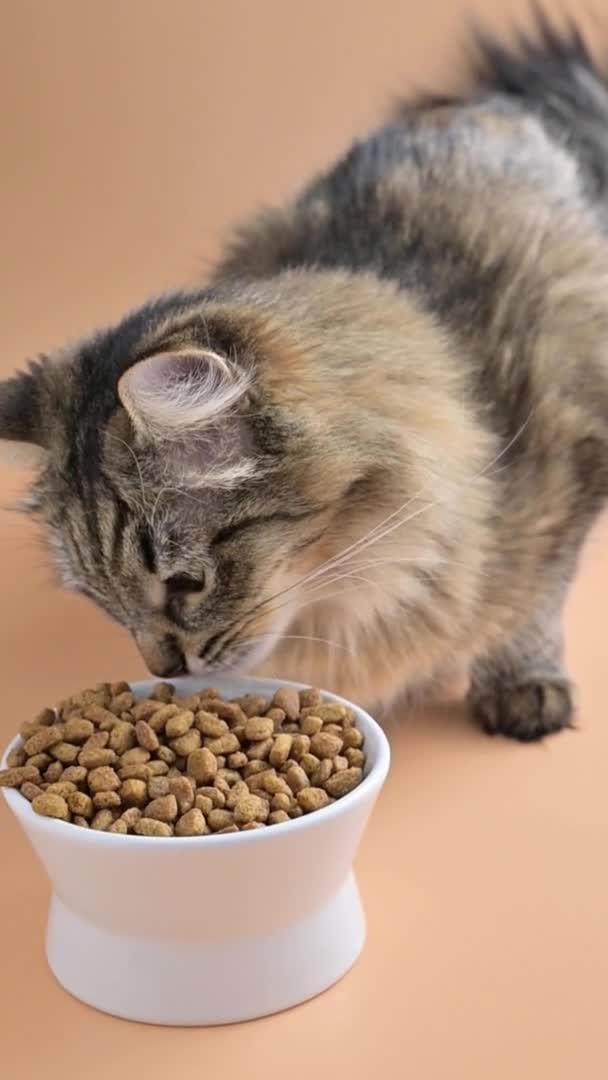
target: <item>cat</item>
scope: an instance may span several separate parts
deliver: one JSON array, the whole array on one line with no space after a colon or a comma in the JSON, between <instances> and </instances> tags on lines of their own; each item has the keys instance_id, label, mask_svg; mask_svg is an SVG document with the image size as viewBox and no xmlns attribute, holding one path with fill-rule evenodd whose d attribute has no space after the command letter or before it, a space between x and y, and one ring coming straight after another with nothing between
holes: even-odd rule
<instances>
[{"instance_id":1,"label":"cat","mask_svg":"<svg viewBox=\"0 0 608 1080\"><path fill-rule=\"evenodd\" d=\"M468 674L471 710L485 731L531 741L572 724L574 701L562 654L562 608L582 544L608 497L608 89L576 27L558 31L541 18L535 32L510 49L484 37L474 89L458 98L415 98L285 206L263 212L238 231L205 285L152 300L111 328L45 357L0 385L0 445L38 470L27 505L41 522L63 584L91 598L132 633L151 672L163 678L228 670L263 671L326 687L371 708L386 709L404 694L430 695L448 671Z\"/></svg>"}]
</instances>

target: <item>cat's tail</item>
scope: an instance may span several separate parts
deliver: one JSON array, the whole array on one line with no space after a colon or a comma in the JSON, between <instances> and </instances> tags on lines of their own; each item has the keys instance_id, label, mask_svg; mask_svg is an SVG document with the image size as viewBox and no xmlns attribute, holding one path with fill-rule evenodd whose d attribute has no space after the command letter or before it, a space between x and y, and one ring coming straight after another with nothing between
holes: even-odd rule
<instances>
[{"instance_id":1,"label":"cat's tail","mask_svg":"<svg viewBox=\"0 0 608 1080\"><path fill-rule=\"evenodd\" d=\"M608 78L596 63L577 24L572 19L559 28L537 7L533 30L519 34L512 47L505 45L483 30L476 34L478 59L474 69L473 99L490 95L500 95L519 102L522 107L536 113L553 136L568 148L578 159L591 190L598 196L608 196Z\"/></svg>"}]
</instances>

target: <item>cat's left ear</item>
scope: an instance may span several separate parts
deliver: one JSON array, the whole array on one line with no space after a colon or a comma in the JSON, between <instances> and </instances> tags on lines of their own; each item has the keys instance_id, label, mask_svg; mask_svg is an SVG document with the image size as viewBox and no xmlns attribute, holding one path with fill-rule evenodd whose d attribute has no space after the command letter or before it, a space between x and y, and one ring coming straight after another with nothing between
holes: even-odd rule
<instances>
[{"instance_id":1,"label":"cat's left ear","mask_svg":"<svg viewBox=\"0 0 608 1080\"><path fill-rule=\"evenodd\" d=\"M39 467L46 455L46 450L42 419L39 369L36 365L30 371L20 373L7 380L0 382L0 462L28 469Z\"/></svg>"},{"instance_id":2,"label":"cat's left ear","mask_svg":"<svg viewBox=\"0 0 608 1080\"><path fill-rule=\"evenodd\" d=\"M118 383L119 398L140 437L164 441L182 441L194 436L225 415L234 412L235 407L246 399L250 383L248 376L223 357L209 350L193 348L155 354L136 363L123 374Z\"/></svg>"}]
</instances>

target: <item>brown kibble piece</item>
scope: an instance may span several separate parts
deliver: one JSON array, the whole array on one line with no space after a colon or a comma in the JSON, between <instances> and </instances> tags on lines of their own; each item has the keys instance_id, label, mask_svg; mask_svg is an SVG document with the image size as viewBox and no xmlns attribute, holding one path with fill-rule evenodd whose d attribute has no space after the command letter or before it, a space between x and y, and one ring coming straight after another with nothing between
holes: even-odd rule
<instances>
[{"instance_id":1,"label":"brown kibble piece","mask_svg":"<svg viewBox=\"0 0 608 1080\"><path fill-rule=\"evenodd\" d=\"M50 755L45 753L42 753L37 755L33 755L27 759L27 764L34 767L38 768L42 774L52 762Z\"/></svg>"},{"instance_id":2,"label":"brown kibble piece","mask_svg":"<svg viewBox=\"0 0 608 1080\"><path fill-rule=\"evenodd\" d=\"M237 751L241 748L238 738L231 732L229 732L209 742L207 747L213 754L218 755L229 754Z\"/></svg>"},{"instance_id":3,"label":"brown kibble piece","mask_svg":"<svg viewBox=\"0 0 608 1080\"><path fill-rule=\"evenodd\" d=\"M77 744L84 743L94 733L95 727L92 721L83 717L73 716L66 720L63 731L63 738L65 742Z\"/></svg>"},{"instance_id":4,"label":"brown kibble piece","mask_svg":"<svg viewBox=\"0 0 608 1080\"><path fill-rule=\"evenodd\" d=\"M234 823L230 825L219 830L216 835L224 834L237 833L240 831L238 826Z\"/></svg>"},{"instance_id":5,"label":"brown kibble piece","mask_svg":"<svg viewBox=\"0 0 608 1080\"><path fill-rule=\"evenodd\" d=\"M288 811L292 804L292 796L285 793L279 792L271 798L271 807L273 811Z\"/></svg>"},{"instance_id":6,"label":"brown kibble piece","mask_svg":"<svg viewBox=\"0 0 608 1080\"><path fill-rule=\"evenodd\" d=\"M304 755L310 752L311 746L311 741L310 737L301 733L292 735L292 741L291 756L295 761L300 762Z\"/></svg>"},{"instance_id":7,"label":"brown kibble piece","mask_svg":"<svg viewBox=\"0 0 608 1080\"><path fill-rule=\"evenodd\" d=\"M176 798L180 816L186 813L194 806L195 790L190 780L187 776L181 776L179 777L173 777L168 779L168 791Z\"/></svg>"},{"instance_id":8,"label":"brown kibble piece","mask_svg":"<svg viewBox=\"0 0 608 1080\"><path fill-rule=\"evenodd\" d=\"M146 766L149 776L162 777L168 776L169 769L169 765L165 762L157 760L149 761Z\"/></svg>"},{"instance_id":9,"label":"brown kibble piece","mask_svg":"<svg viewBox=\"0 0 608 1080\"><path fill-rule=\"evenodd\" d=\"M226 807L232 811L237 803L241 798L250 796L250 789L245 781L239 780L234 785L226 797Z\"/></svg>"},{"instance_id":10,"label":"brown kibble piece","mask_svg":"<svg viewBox=\"0 0 608 1080\"><path fill-rule=\"evenodd\" d=\"M291 795L291 789L284 776L279 776L272 770L268 770L263 776L263 785L266 792L272 795L281 794Z\"/></svg>"},{"instance_id":11,"label":"brown kibble piece","mask_svg":"<svg viewBox=\"0 0 608 1080\"><path fill-rule=\"evenodd\" d=\"M93 801L89 795L78 791L74 791L67 796L68 807L73 814L81 816L88 819L93 816Z\"/></svg>"},{"instance_id":12,"label":"brown kibble piece","mask_svg":"<svg viewBox=\"0 0 608 1080\"><path fill-rule=\"evenodd\" d=\"M120 756L135 746L136 742L135 726L127 721L118 720L113 727L110 733L108 746Z\"/></svg>"},{"instance_id":13,"label":"brown kibble piece","mask_svg":"<svg viewBox=\"0 0 608 1080\"><path fill-rule=\"evenodd\" d=\"M60 820L69 821L70 815L68 804L64 798L55 794L45 792L35 797L31 803L33 811L42 816L51 817Z\"/></svg>"},{"instance_id":14,"label":"brown kibble piece","mask_svg":"<svg viewBox=\"0 0 608 1080\"><path fill-rule=\"evenodd\" d=\"M298 764L293 764L288 769L286 773L286 780L293 793L297 795L298 792L309 785L309 780L304 770Z\"/></svg>"},{"instance_id":15,"label":"brown kibble piece","mask_svg":"<svg viewBox=\"0 0 608 1080\"><path fill-rule=\"evenodd\" d=\"M108 746L110 735L109 731L101 731L96 731L86 742L83 747L83 750L98 749L102 749ZM112 722L116 722L114 718Z\"/></svg>"},{"instance_id":16,"label":"brown kibble piece","mask_svg":"<svg viewBox=\"0 0 608 1080\"><path fill-rule=\"evenodd\" d=\"M303 710L309 708L318 709L322 702L322 698L320 690L316 688L309 688L309 689L301 691L299 696L300 702L300 709Z\"/></svg>"},{"instance_id":17,"label":"brown kibble piece","mask_svg":"<svg viewBox=\"0 0 608 1080\"><path fill-rule=\"evenodd\" d=\"M193 752L200 748L202 739L199 731L195 728L191 728L186 734L172 740L170 745L178 757L187 757Z\"/></svg>"},{"instance_id":18,"label":"brown kibble piece","mask_svg":"<svg viewBox=\"0 0 608 1080\"><path fill-rule=\"evenodd\" d=\"M217 774L218 770L217 759L209 748L205 748L195 750L189 755L187 763L187 771L195 780L197 784L206 785L213 781Z\"/></svg>"},{"instance_id":19,"label":"brown kibble piece","mask_svg":"<svg viewBox=\"0 0 608 1080\"><path fill-rule=\"evenodd\" d=\"M28 738L24 744L24 749L27 755L30 756L44 752L59 743L63 740L63 729L58 725L55 724L51 726L43 728Z\"/></svg>"},{"instance_id":20,"label":"brown kibble piece","mask_svg":"<svg viewBox=\"0 0 608 1080\"><path fill-rule=\"evenodd\" d=\"M353 790L361 782L362 776L362 768L352 767L349 769L336 773L327 780L325 784L325 789L329 795L335 798L339 798Z\"/></svg>"},{"instance_id":21,"label":"brown kibble piece","mask_svg":"<svg viewBox=\"0 0 608 1080\"><path fill-rule=\"evenodd\" d=\"M62 741L54 745L50 750L50 754L54 759L59 761L64 765L72 765L78 758L81 746Z\"/></svg>"},{"instance_id":22,"label":"brown kibble piece","mask_svg":"<svg viewBox=\"0 0 608 1080\"><path fill-rule=\"evenodd\" d=\"M169 822L174 822L178 816L178 806L176 798L173 794L169 794L155 799L148 803L144 810L144 817L153 818L160 821Z\"/></svg>"},{"instance_id":23,"label":"brown kibble piece","mask_svg":"<svg viewBox=\"0 0 608 1080\"><path fill-rule=\"evenodd\" d=\"M258 821L262 822L266 821L269 815L269 807L267 801L253 794L249 794L240 798L236 803L234 809L234 819L237 824L243 824L253 821Z\"/></svg>"},{"instance_id":24,"label":"brown kibble piece","mask_svg":"<svg viewBox=\"0 0 608 1080\"><path fill-rule=\"evenodd\" d=\"M300 698L297 690L289 687L284 687L276 691L272 700L272 706L283 709L289 721L293 722L297 720L300 712Z\"/></svg>"},{"instance_id":25,"label":"brown kibble piece","mask_svg":"<svg viewBox=\"0 0 608 1080\"><path fill-rule=\"evenodd\" d=\"M214 786L203 786L198 789L195 799L195 805L199 805L197 799L201 797L210 799L212 803L212 807L223 809L225 807L226 797L224 793Z\"/></svg>"},{"instance_id":26,"label":"brown kibble piece","mask_svg":"<svg viewBox=\"0 0 608 1080\"><path fill-rule=\"evenodd\" d=\"M209 831L205 818L201 810L195 807L190 809L180 817L175 826L175 835L180 837L191 836L201 836L207 834Z\"/></svg>"},{"instance_id":27,"label":"brown kibble piece","mask_svg":"<svg viewBox=\"0 0 608 1080\"><path fill-rule=\"evenodd\" d=\"M252 717L245 720L244 727L244 736L246 740L257 742L257 741L266 740L274 734L274 724L272 718L260 717Z\"/></svg>"},{"instance_id":28,"label":"brown kibble piece","mask_svg":"<svg viewBox=\"0 0 608 1080\"><path fill-rule=\"evenodd\" d=\"M85 768L92 770L104 766L112 765L116 760L116 754L114 750L103 748L95 748L87 749L85 746L78 756L78 763Z\"/></svg>"},{"instance_id":29,"label":"brown kibble piece","mask_svg":"<svg viewBox=\"0 0 608 1080\"><path fill-rule=\"evenodd\" d=\"M136 703L131 710L131 715L134 721L142 719L150 723L151 717L156 715L167 707L161 702L150 699L145 699ZM154 724L154 730L159 730Z\"/></svg>"},{"instance_id":30,"label":"brown kibble piece","mask_svg":"<svg viewBox=\"0 0 608 1080\"><path fill-rule=\"evenodd\" d=\"M97 811L91 821L91 829L98 831L106 831L113 822L114 820L114 816L112 810L108 809L102 809Z\"/></svg>"},{"instance_id":31,"label":"brown kibble piece","mask_svg":"<svg viewBox=\"0 0 608 1080\"><path fill-rule=\"evenodd\" d=\"M161 745L156 753L157 758L170 766L174 764L176 760L176 754L169 746Z\"/></svg>"},{"instance_id":32,"label":"brown kibble piece","mask_svg":"<svg viewBox=\"0 0 608 1080\"><path fill-rule=\"evenodd\" d=\"M313 812L322 808L329 804L329 796L324 789L317 787L308 787L303 789L298 793L297 798L298 804L305 813Z\"/></svg>"},{"instance_id":33,"label":"brown kibble piece","mask_svg":"<svg viewBox=\"0 0 608 1080\"><path fill-rule=\"evenodd\" d=\"M22 745L11 750L7 756L7 764L8 768L15 768L23 766L27 759L27 755Z\"/></svg>"},{"instance_id":34,"label":"brown kibble piece","mask_svg":"<svg viewBox=\"0 0 608 1080\"><path fill-rule=\"evenodd\" d=\"M215 739L221 737L229 731L228 723L213 713L202 710L197 713L195 721L196 726L202 735Z\"/></svg>"},{"instance_id":35,"label":"brown kibble piece","mask_svg":"<svg viewBox=\"0 0 608 1080\"><path fill-rule=\"evenodd\" d=\"M333 771L338 772L346 770L349 766L349 762L347 758L341 755L337 755L333 760Z\"/></svg>"},{"instance_id":36,"label":"brown kibble piece","mask_svg":"<svg viewBox=\"0 0 608 1080\"><path fill-rule=\"evenodd\" d=\"M89 828L90 827L89 823L86 818L80 815L74 815L72 819L72 823L77 826L85 828Z\"/></svg>"},{"instance_id":37,"label":"brown kibble piece","mask_svg":"<svg viewBox=\"0 0 608 1080\"><path fill-rule=\"evenodd\" d=\"M345 730L343 736L343 746L348 749L349 748L359 749L363 746L364 738L361 732L355 727L350 727Z\"/></svg>"},{"instance_id":38,"label":"brown kibble piece","mask_svg":"<svg viewBox=\"0 0 608 1080\"><path fill-rule=\"evenodd\" d=\"M118 775L121 781L132 779L139 779L147 782L150 776L150 769L148 764L137 764L133 765L129 765L123 768L118 769Z\"/></svg>"},{"instance_id":39,"label":"brown kibble piece","mask_svg":"<svg viewBox=\"0 0 608 1080\"><path fill-rule=\"evenodd\" d=\"M71 782L65 782L62 777L62 780L48 785L46 789L47 793L59 795L66 799L71 793L76 791L76 785Z\"/></svg>"},{"instance_id":40,"label":"brown kibble piece","mask_svg":"<svg viewBox=\"0 0 608 1080\"><path fill-rule=\"evenodd\" d=\"M150 800L160 798L170 793L170 780L165 776L151 776L148 782L148 793Z\"/></svg>"},{"instance_id":41,"label":"brown kibble piece","mask_svg":"<svg viewBox=\"0 0 608 1080\"><path fill-rule=\"evenodd\" d=\"M198 793L197 792L194 802L195 807L201 811L206 817L214 808L223 808L222 806L216 805L211 797Z\"/></svg>"},{"instance_id":42,"label":"brown kibble piece","mask_svg":"<svg viewBox=\"0 0 608 1080\"><path fill-rule=\"evenodd\" d=\"M103 766L90 771L87 780L90 791L94 793L101 791L118 790L121 786L121 782L115 770L109 766Z\"/></svg>"},{"instance_id":43,"label":"brown kibble piece","mask_svg":"<svg viewBox=\"0 0 608 1080\"><path fill-rule=\"evenodd\" d=\"M111 833L125 835L129 832L128 826L124 819L125 818L119 818L107 827L107 832Z\"/></svg>"},{"instance_id":44,"label":"brown kibble piece","mask_svg":"<svg viewBox=\"0 0 608 1080\"><path fill-rule=\"evenodd\" d=\"M141 818L142 814L140 808L133 806L128 809L121 815L121 819L127 824L127 829L132 829L137 821Z\"/></svg>"},{"instance_id":45,"label":"brown kibble piece","mask_svg":"<svg viewBox=\"0 0 608 1080\"><path fill-rule=\"evenodd\" d=\"M227 761L228 764L231 769L240 770L246 765L249 759L245 753L241 751L238 751L229 755Z\"/></svg>"},{"instance_id":46,"label":"brown kibble piece","mask_svg":"<svg viewBox=\"0 0 608 1080\"><path fill-rule=\"evenodd\" d=\"M272 737L270 737L253 743L247 751L247 755L250 760L266 760L273 746L274 741Z\"/></svg>"},{"instance_id":47,"label":"brown kibble piece","mask_svg":"<svg viewBox=\"0 0 608 1080\"><path fill-rule=\"evenodd\" d=\"M320 759L311 753L307 753L302 756L299 763L309 777L312 775L318 767L320 763Z\"/></svg>"},{"instance_id":48,"label":"brown kibble piece","mask_svg":"<svg viewBox=\"0 0 608 1080\"><path fill-rule=\"evenodd\" d=\"M156 685L151 693L151 698L166 703L172 702L174 695L174 688L172 684L164 682L161 682Z\"/></svg>"},{"instance_id":49,"label":"brown kibble piece","mask_svg":"<svg viewBox=\"0 0 608 1080\"><path fill-rule=\"evenodd\" d=\"M273 825L277 824L284 823L290 820L289 815L284 809L277 809L279 810L274 810L269 814L268 821L268 825Z\"/></svg>"},{"instance_id":50,"label":"brown kibble piece","mask_svg":"<svg viewBox=\"0 0 608 1080\"><path fill-rule=\"evenodd\" d=\"M87 771L83 766L73 765L64 769L61 780L67 782L71 782L77 785L84 782L87 776Z\"/></svg>"},{"instance_id":51,"label":"brown kibble piece","mask_svg":"<svg viewBox=\"0 0 608 1080\"><path fill-rule=\"evenodd\" d=\"M32 802L34 798L43 793L43 789L35 783L29 781L25 781L20 788L21 793L28 801Z\"/></svg>"},{"instance_id":52,"label":"brown kibble piece","mask_svg":"<svg viewBox=\"0 0 608 1080\"><path fill-rule=\"evenodd\" d=\"M345 751L344 755L347 760L349 765L362 768L365 762L365 755L361 749L348 747Z\"/></svg>"},{"instance_id":53,"label":"brown kibble piece","mask_svg":"<svg viewBox=\"0 0 608 1080\"><path fill-rule=\"evenodd\" d=\"M274 707L267 710L266 716L273 721L273 728L275 733L279 733L281 730L286 720L286 715L283 709Z\"/></svg>"},{"instance_id":54,"label":"brown kibble piece","mask_svg":"<svg viewBox=\"0 0 608 1080\"><path fill-rule=\"evenodd\" d=\"M262 760L250 760L243 770L244 779L248 779L255 773L266 771L268 768L267 762Z\"/></svg>"},{"instance_id":55,"label":"brown kibble piece","mask_svg":"<svg viewBox=\"0 0 608 1080\"><path fill-rule=\"evenodd\" d=\"M246 717L240 706L235 702L225 702L218 698L208 702L206 706L201 706L206 710L214 713L223 719L227 720L231 728L245 721Z\"/></svg>"},{"instance_id":56,"label":"brown kibble piece","mask_svg":"<svg viewBox=\"0 0 608 1080\"><path fill-rule=\"evenodd\" d=\"M113 712L116 716L120 716L132 708L135 703L135 697L130 691L126 691L114 697L113 697L108 706L109 711Z\"/></svg>"},{"instance_id":57,"label":"brown kibble piece","mask_svg":"<svg viewBox=\"0 0 608 1080\"><path fill-rule=\"evenodd\" d=\"M150 759L150 751L140 746L136 746L122 754L120 761L122 769L131 765L136 765L146 764Z\"/></svg>"},{"instance_id":58,"label":"brown kibble piece","mask_svg":"<svg viewBox=\"0 0 608 1080\"><path fill-rule=\"evenodd\" d=\"M134 779L129 779L122 782L120 789L120 793L123 803L128 806L135 806L141 809L148 803L148 793L147 784L144 780Z\"/></svg>"},{"instance_id":59,"label":"brown kibble piece","mask_svg":"<svg viewBox=\"0 0 608 1080\"><path fill-rule=\"evenodd\" d=\"M106 809L118 809L121 805L121 798L117 791L105 790L96 793L93 797L93 802L94 806L97 810Z\"/></svg>"},{"instance_id":60,"label":"brown kibble piece","mask_svg":"<svg viewBox=\"0 0 608 1080\"><path fill-rule=\"evenodd\" d=\"M61 762L57 761L53 761L47 768L44 773L44 778L46 782L51 783L57 782L62 776L64 768Z\"/></svg>"},{"instance_id":61,"label":"brown kibble piece","mask_svg":"<svg viewBox=\"0 0 608 1080\"><path fill-rule=\"evenodd\" d=\"M148 817L141 817L134 825L134 832L139 835L151 837L169 837L173 836L173 829L170 824Z\"/></svg>"},{"instance_id":62,"label":"brown kibble piece","mask_svg":"<svg viewBox=\"0 0 608 1080\"><path fill-rule=\"evenodd\" d=\"M217 832L232 825L234 820L232 811L224 809L218 809L214 808L207 816L207 822L212 831Z\"/></svg>"},{"instance_id":63,"label":"brown kibble piece","mask_svg":"<svg viewBox=\"0 0 608 1080\"><path fill-rule=\"evenodd\" d=\"M265 715L268 708L268 701L264 698L255 694L247 694L239 699L238 703L246 717Z\"/></svg>"},{"instance_id":64,"label":"brown kibble piece","mask_svg":"<svg viewBox=\"0 0 608 1080\"><path fill-rule=\"evenodd\" d=\"M313 771L310 776L310 782L312 786L317 787L324 785L327 779L332 775L333 769L333 762L331 758L323 758L319 763L319 764Z\"/></svg>"},{"instance_id":65,"label":"brown kibble piece","mask_svg":"<svg viewBox=\"0 0 608 1080\"><path fill-rule=\"evenodd\" d=\"M0 787L7 787L16 788L26 781L33 782L38 782L40 779L40 773L37 767L28 765L0 771Z\"/></svg>"},{"instance_id":66,"label":"brown kibble piece","mask_svg":"<svg viewBox=\"0 0 608 1080\"><path fill-rule=\"evenodd\" d=\"M323 726L323 722L321 718L316 715L308 715L302 719L300 725L302 733L312 737L321 731Z\"/></svg>"},{"instance_id":67,"label":"brown kibble piece","mask_svg":"<svg viewBox=\"0 0 608 1080\"><path fill-rule=\"evenodd\" d=\"M90 721L99 728L103 724L114 726L116 722L116 718L114 714L107 709L97 704L91 704L85 710L85 718Z\"/></svg>"},{"instance_id":68,"label":"brown kibble piece","mask_svg":"<svg viewBox=\"0 0 608 1080\"><path fill-rule=\"evenodd\" d=\"M167 738L173 739L186 734L190 729L194 722L194 714L191 710L183 709L178 711L174 715L168 718L165 724L165 734Z\"/></svg>"},{"instance_id":69,"label":"brown kibble piece","mask_svg":"<svg viewBox=\"0 0 608 1080\"><path fill-rule=\"evenodd\" d=\"M311 738L310 747L311 752L321 759L326 758L332 758L341 752L343 745L343 739L339 736L322 731Z\"/></svg>"},{"instance_id":70,"label":"brown kibble piece","mask_svg":"<svg viewBox=\"0 0 608 1080\"><path fill-rule=\"evenodd\" d=\"M138 720L135 726L135 735L139 746L148 751L153 752L158 749L159 745L158 735L147 722L143 720Z\"/></svg>"}]
</instances>

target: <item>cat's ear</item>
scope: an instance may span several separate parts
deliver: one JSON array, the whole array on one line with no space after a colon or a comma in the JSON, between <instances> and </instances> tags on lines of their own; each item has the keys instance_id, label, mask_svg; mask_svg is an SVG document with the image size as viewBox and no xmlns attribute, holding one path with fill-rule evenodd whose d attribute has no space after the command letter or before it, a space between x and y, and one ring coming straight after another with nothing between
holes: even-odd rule
<instances>
[{"instance_id":1,"label":"cat's ear","mask_svg":"<svg viewBox=\"0 0 608 1080\"><path fill-rule=\"evenodd\" d=\"M0 462L28 469L37 468L42 462L46 454L41 419L38 367L33 367L30 371L21 373L7 380L0 382Z\"/></svg>"},{"instance_id":2,"label":"cat's ear","mask_svg":"<svg viewBox=\"0 0 608 1080\"><path fill-rule=\"evenodd\" d=\"M118 395L138 434L142 437L167 441L181 441L193 436L232 411L246 397L249 384L249 377L223 357L206 349L185 348L177 351L158 353L136 363L123 374L118 383Z\"/></svg>"}]
</instances>

